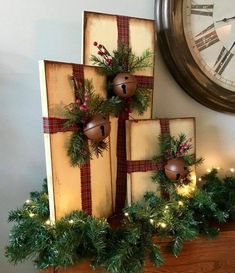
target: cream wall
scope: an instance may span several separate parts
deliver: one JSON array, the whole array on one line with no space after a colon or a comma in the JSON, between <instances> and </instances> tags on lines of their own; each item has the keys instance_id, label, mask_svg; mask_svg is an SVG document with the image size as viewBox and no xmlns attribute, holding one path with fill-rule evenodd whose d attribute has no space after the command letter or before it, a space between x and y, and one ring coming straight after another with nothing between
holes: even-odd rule
<instances>
[{"instance_id":1,"label":"cream wall","mask_svg":"<svg viewBox=\"0 0 235 273\"><path fill-rule=\"evenodd\" d=\"M81 42L82 14L83 10L89 10L154 19L154 0L61 0L12 0L6 1L0 0L0 32L1 36L0 49L0 134L1 138L0 147L0 155L1 159L0 170L1 179L0 186L0 273L30 273L37 272L30 263L14 266L8 264L3 254L9 231L10 226L7 222L8 211L18 207L28 198L28 193L33 190L40 189L42 180L45 176L45 165L42 128L38 68L38 59L49 59L73 62L81 62ZM157 51L156 84L156 89L154 107L155 116L164 117L197 116L197 135L198 153L206 158L205 164L200 168L204 170L207 166L219 165L226 169L235 165L235 143L234 139L235 131L235 117L228 114L217 113L202 106L187 96L172 78L163 63L160 55Z\"/></svg>"}]
</instances>

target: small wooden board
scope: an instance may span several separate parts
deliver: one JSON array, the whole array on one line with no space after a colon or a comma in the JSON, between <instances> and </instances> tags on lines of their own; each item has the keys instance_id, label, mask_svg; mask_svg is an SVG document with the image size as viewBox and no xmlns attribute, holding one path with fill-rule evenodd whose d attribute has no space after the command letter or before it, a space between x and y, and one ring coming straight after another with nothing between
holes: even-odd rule
<instances>
[{"instance_id":1,"label":"small wooden board","mask_svg":"<svg viewBox=\"0 0 235 273\"><path fill-rule=\"evenodd\" d=\"M58 219L74 210L79 210L82 208L81 199L81 184L80 169L71 166L69 157L67 155L66 146L70 137L73 132L61 132L53 134L44 133L46 157L47 177L48 181L50 208L51 220ZM44 117L49 118L49 117L64 118L63 111L63 107L74 101L74 91L69 78L73 73L73 64L69 63L56 62L52 61L40 61L40 68L41 93L42 103L42 113ZM104 150L103 157L91 159L91 178L92 200L92 207L93 215L100 217L107 217L111 215L113 210L112 201L112 186L110 152ZM91 79L93 83L96 93L106 98L106 78L99 73L99 68L90 66L83 66L85 79Z\"/></svg>"}]
</instances>

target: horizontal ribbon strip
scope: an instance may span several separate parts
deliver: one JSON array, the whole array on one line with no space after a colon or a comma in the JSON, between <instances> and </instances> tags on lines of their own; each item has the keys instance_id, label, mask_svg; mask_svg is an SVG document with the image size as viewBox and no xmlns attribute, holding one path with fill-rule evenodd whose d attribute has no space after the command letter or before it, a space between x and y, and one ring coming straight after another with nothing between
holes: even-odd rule
<instances>
[{"instance_id":1,"label":"horizontal ribbon strip","mask_svg":"<svg viewBox=\"0 0 235 273\"><path fill-rule=\"evenodd\" d=\"M154 87L154 77L152 76L135 76L137 80L138 86L139 87L153 89Z\"/></svg>"},{"instance_id":2,"label":"horizontal ribbon strip","mask_svg":"<svg viewBox=\"0 0 235 273\"><path fill-rule=\"evenodd\" d=\"M58 118L52 117L43 117L43 125L44 133L54 134L55 133L62 132L73 131L78 130L78 126L74 125L68 126L70 127L65 126L65 123L69 120L65 119Z\"/></svg>"},{"instance_id":3,"label":"horizontal ribbon strip","mask_svg":"<svg viewBox=\"0 0 235 273\"><path fill-rule=\"evenodd\" d=\"M155 171L159 171L164 169L165 162L157 162L150 160L128 160L127 163L127 173L140 172Z\"/></svg>"}]
</instances>

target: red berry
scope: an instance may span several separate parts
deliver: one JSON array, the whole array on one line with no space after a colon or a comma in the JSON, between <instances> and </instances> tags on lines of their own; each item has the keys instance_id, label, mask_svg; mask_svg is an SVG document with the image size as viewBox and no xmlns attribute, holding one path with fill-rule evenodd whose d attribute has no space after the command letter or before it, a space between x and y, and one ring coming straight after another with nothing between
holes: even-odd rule
<instances>
[{"instance_id":1,"label":"red berry","mask_svg":"<svg viewBox=\"0 0 235 273\"><path fill-rule=\"evenodd\" d=\"M130 108L126 107L125 106L124 111L129 113L129 109Z\"/></svg>"},{"instance_id":2,"label":"red berry","mask_svg":"<svg viewBox=\"0 0 235 273\"><path fill-rule=\"evenodd\" d=\"M95 41L94 43L93 41L93 45L96 46L99 44Z\"/></svg>"},{"instance_id":3,"label":"red berry","mask_svg":"<svg viewBox=\"0 0 235 273\"><path fill-rule=\"evenodd\" d=\"M104 46L101 44L99 44L98 47L100 49Z\"/></svg>"},{"instance_id":4,"label":"red berry","mask_svg":"<svg viewBox=\"0 0 235 273\"><path fill-rule=\"evenodd\" d=\"M101 57L104 53L102 51L98 51L98 55L101 55Z\"/></svg>"},{"instance_id":5,"label":"red berry","mask_svg":"<svg viewBox=\"0 0 235 273\"><path fill-rule=\"evenodd\" d=\"M76 99L76 103L80 105L81 105L81 99Z\"/></svg>"}]
</instances>

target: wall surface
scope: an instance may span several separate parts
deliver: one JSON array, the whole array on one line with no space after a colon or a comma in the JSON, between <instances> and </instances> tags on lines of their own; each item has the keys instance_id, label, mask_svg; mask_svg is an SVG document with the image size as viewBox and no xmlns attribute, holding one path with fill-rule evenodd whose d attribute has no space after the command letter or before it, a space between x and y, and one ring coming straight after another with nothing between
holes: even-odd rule
<instances>
[{"instance_id":1,"label":"wall surface","mask_svg":"<svg viewBox=\"0 0 235 273\"><path fill-rule=\"evenodd\" d=\"M154 0L121 0L117 1L103 0L39 0L13 0L1 2L0 17L0 31L1 35L0 52L0 93L1 97L0 118L0 133L1 137L0 150L1 161L0 170L1 177L0 190L0 273L30 273L37 272L30 263L15 266L9 265L4 256L4 245L6 245L10 226L7 222L8 211L18 207L27 199L30 191L40 189L42 180L45 176L45 165L41 113L40 90L38 72L38 59L48 59L72 62L81 62L81 44L82 14L83 10L96 11L154 19ZM206 108L193 100L179 87L169 73L162 60L158 51L156 57L157 62L156 71L155 116L162 117L170 117L193 116L197 117L197 153L206 159L201 171L212 166L220 166L226 171L231 167L235 167L235 143L234 139L235 133L235 116L216 112Z\"/></svg>"}]
</instances>

